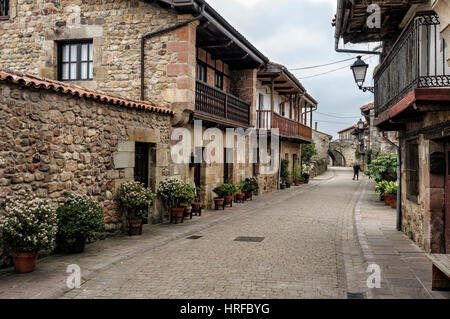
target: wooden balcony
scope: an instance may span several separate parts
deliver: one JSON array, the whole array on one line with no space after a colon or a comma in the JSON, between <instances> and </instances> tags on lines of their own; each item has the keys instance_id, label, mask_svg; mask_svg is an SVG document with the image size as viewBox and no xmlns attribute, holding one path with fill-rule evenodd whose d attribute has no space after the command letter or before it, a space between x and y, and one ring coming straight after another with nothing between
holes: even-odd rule
<instances>
[{"instance_id":1,"label":"wooden balcony","mask_svg":"<svg viewBox=\"0 0 450 319\"><path fill-rule=\"evenodd\" d=\"M195 111L196 115L204 119L225 124L228 125L240 127L250 127L250 105L234 96L226 93L218 89L197 80L196 87L196 92Z\"/></svg>"},{"instance_id":2,"label":"wooden balcony","mask_svg":"<svg viewBox=\"0 0 450 319\"><path fill-rule=\"evenodd\" d=\"M257 110L258 115L257 128L263 130L270 130L278 127L280 136L281 137L289 139L300 140L308 142L312 140L312 128L301 123L287 118L280 115L276 113L273 113L269 110Z\"/></svg>"},{"instance_id":3,"label":"wooden balcony","mask_svg":"<svg viewBox=\"0 0 450 319\"><path fill-rule=\"evenodd\" d=\"M446 62L449 52L446 44L440 36L440 23L439 18L435 13L426 12L424 13L418 13L416 16L405 29L377 71L374 77L375 85L375 112L377 117L384 112L390 109L409 94L411 92L418 88L435 88L450 87L450 68Z\"/></svg>"}]
</instances>

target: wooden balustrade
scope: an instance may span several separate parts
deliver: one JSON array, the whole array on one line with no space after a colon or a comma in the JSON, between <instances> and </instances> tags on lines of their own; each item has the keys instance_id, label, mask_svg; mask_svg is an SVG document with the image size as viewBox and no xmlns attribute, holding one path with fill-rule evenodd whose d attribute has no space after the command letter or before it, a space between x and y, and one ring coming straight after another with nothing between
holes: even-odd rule
<instances>
[{"instance_id":1,"label":"wooden balustrade","mask_svg":"<svg viewBox=\"0 0 450 319\"><path fill-rule=\"evenodd\" d=\"M196 110L206 114L211 115L219 119L229 120L243 125L244 126L248 126L250 122L250 105L234 96L226 93L218 89L197 80L196 87L196 99L195 108Z\"/></svg>"},{"instance_id":2,"label":"wooden balustrade","mask_svg":"<svg viewBox=\"0 0 450 319\"><path fill-rule=\"evenodd\" d=\"M280 136L288 138L299 139L312 139L312 129L309 127L301 123L287 118L275 113L274 113L272 117L272 112L267 110L257 110L258 115L257 128L269 130L274 128L278 128Z\"/></svg>"}]
</instances>

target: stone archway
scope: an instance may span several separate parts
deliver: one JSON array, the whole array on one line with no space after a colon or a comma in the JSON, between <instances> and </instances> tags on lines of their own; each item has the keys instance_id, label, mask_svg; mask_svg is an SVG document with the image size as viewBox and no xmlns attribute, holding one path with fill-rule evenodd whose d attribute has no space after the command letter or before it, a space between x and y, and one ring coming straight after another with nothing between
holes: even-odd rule
<instances>
[{"instance_id":1,"label":"stone archway","mask_svg":"<svg viewBox=\"0 0 450 319\"><path fill-rule=\"evenodd\" d=\"M328 153L332 160L332 165L335 166L342 167L346 167L347 165L346 160L343 154L337 150L331 149L328 151Z\"/></svg>"}]
</instances>

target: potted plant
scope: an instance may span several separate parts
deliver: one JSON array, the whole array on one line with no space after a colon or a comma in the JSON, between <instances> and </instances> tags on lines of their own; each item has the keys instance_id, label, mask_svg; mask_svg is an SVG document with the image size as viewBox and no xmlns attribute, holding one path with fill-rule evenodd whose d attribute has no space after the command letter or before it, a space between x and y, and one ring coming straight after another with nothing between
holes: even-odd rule
<instances>
[{"instance_id":1,"label":"potted plant","mask_svg":"<svg viewBox=\"0 0 450 319\"><path fill-rule=\"evenodd\" d=\"M309 183L310 175L310 166L303 164L302 167L302 175L301 173L303 183L307 184Z\"/></svg>"},{"instance_id":2,"label":"potted plant","mask_svg":"<svg viewBox=\"0 0 450 319\"><path fill-rule=\"evenodd\" d=\"M245 185L245 181L244 180L242 181L236 185L237 190L236 195L236 202L241 202L241 203L245 201L245 194L243 190Z\"/></svg>"},{"instance_id":3,"label":"potted plant","mask_svg":"<svg viewBox=\"0 0 450 319\"><path fill-rule=\"evenodd\" d=\"M21 198L13 200L6 200L4 216L0 216L0 231L2 234L2 240L5 247L10 253L13 258L14 266L17 273L27 273L33 271L40 251L52 251L55 246L55 240L57 232L57 217L56 213L50 206L47 201L32 196L25 198Z\"/></svg>"},{"instance_id":4,"label":"potted plant","mask_svg":"<svg viewBox=\"0 0 450 319\"><path fill-rule=\"evenodd\" d=\"M293 174L289 173L288 178L286 180L286 188L289 188L287 189L291 188L292 182L292 175Z\"/></svg>"},{"instance_id":5,"label":"potted plant","mask_svg":"<svg viewBox=\"0 0 450 319\"><path fill-rule=\"evenodd\" d=\"M128 232L130 236L133 236L142 234L142 221L148 213L148 207L155 198L155 194L149 189L144 187L142 183L131 181L122 183L118 189L116 194L116 198L120 205L125 211L126 218L128 223Z\"/></svg>"},{"instance_id":6,"label":"potted plant","mask_svg":"<svg viewBox=\"0 0 450 319\"><path fill-rule=\"evenodd\" d=\"M253 194L259 191L259 185L257 180L255 179L257 178L247 178L246 180L245 178L244 184L242 190L245 194L245 199L248 200L252 200Z\"/></svg>"},{"instance_id":7,"label":"potted plant","mask_svg":"<svg viewBox=\"0 0 450 319\"><path fill-rule=\"evenodd\" d=\"M388 201L391 208L396 208L397 206L397 183L395 182L389 182L385 190L385 198L389 196L389 200Z\"/></svg>"},{"instance_id":8,"label":"potted plant","mask_svg":"<svg viewBox=\"0 0 450 319\"><path fill-rule=\"evenodd\" d=\"M185 210L187 206L195 200L195 188L190 185L185 183L177 178L170 178L161 182L158 189L158 197L162 199L169 207L171 216L171 222L178 223L183 221Z\"/></svg>"},{"instance_id":9,"label":"potted plant","mask_svg":"<svg viewBox=\"0 0 450 319\"><path fill-rule=\"evenodd\" d=\"M281 165L280 176L282 182L280 186L280 189L284 189L287 187L286 183L289 176L289 168L288 170L289 164L289 160L285 159L284 159L281 161Z\"/></svg>"},{"instance_id":10,"label":"potted plant","mask_svg":"<svg viewBox=\"0 0 450 319\"><path fill-rule=\"evenodd\" d=\"M217 194L217 196L218 197L214 198L215 208L217 211L221 206L224 210L225 208L225 199L226 192L222 185L213 189L213 192Z\"/></svg>"},{"instance_id":11,"label":"potted plant","mask_svg":"<svg viewBox=\"0 0 450 319\"><path fill-rule=\"evenodd\" d=\"M301 171L299 166L296 166L293 171L292 174L292 178L296 186L300 185L301 181Z\"/></svg>"},{"instance_id":12,"label":"potted plant","mask_svg":"<svg viewBox=\"0 0 450 319\"><path fill-rule=\"evenodd\" d=\"M57 245L61 250L67 253L80 253L84 251L85 247L86 239L95 232L101 232L105 230L104 219L104 215L102 209L91 198L75 194L73 194L68 196L64 204L57 209L58 224Z\"/></svg>"},{"instance_id":13,"label":"potted plant","mask_svg":"<svg viewBox=\"0 0 450 319\"><path fill-rule=\"evenodd\" d=\"M198 214L201 216L201 187L199 186L194 187L195 197L193 204L192 202L192 207L193 213Z\"/></svg>"},{"instance_id":14,"label":"potted plant","mask_svg":"<svg viewBox=\"0 0 450 319\"><path fill-rule=\"evenodd\" d=\"M233 197L235 193L237 190L236 184L226 183L222 185L223 190L223 194L225 203L224 204L225 206L230 205L228 206L232 207L233 199Z\"/></svg>"},{"instance_id":15,"label":"potted plant","mask_svg":"<svg viewBox=\"0 0 450 319\"><path fill-rule=\"evenodd\" d=\"M380 200L383 201L385 200L384 196L386 192L386 188L387 188L389 184L390 183L386 181L382 181L378 183L377 183L375 191L377 194Z\"/></svg>"}]
</instances>

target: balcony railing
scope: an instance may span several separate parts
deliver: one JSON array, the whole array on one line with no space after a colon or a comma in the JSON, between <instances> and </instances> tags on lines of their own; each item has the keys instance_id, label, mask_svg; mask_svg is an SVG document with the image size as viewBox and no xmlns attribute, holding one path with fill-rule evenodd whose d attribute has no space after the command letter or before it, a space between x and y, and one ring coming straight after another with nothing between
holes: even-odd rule
<instances>
[{"instance_id":1,"label":"balcony railing","mask_svg":"<svg viewBox=\"0 0 450 319\"><path fill-rule=\"evenodd\" d=\"M379 69L376 73L374 78L375 84L375 111L377 116L381 113L389 109L405 97L408 93L417 88L430 87L450 87L450 69L447 64L447 59L449 54L447 46L444 39L440 35L440 24L439 17L433 13L427 12L418 14L405 29Z\"/></svg>"},{"instance_id":2,"label":"balcony railing","mask_svg":"<svg viewBox=\"0 0 450 319\"><path fill-rule=\"evenodd\" d=\"M250 104L247 103L233 96L197 80L196 87L196 97L195 108L197 112L200 112L206 115L210 115L219 120L225 120L232 121L238 124L248 126L250 122Z\"/></svg>"},{"instance_id":3,"label":"balcony railing","mask_svg":"<svg viewBox=\"0 0 450 319\"><path fill-rule=\"evenodd\" d=\"M269 130L273 128L278 128L280 136L288 138L301 139L306 139L310 140L312 137L312 129L304 124L298 122L284 117L278 114L273 113L269 110L257 110L258 118L257 127L258 129Z\"/></svg>"}]
</instances>

